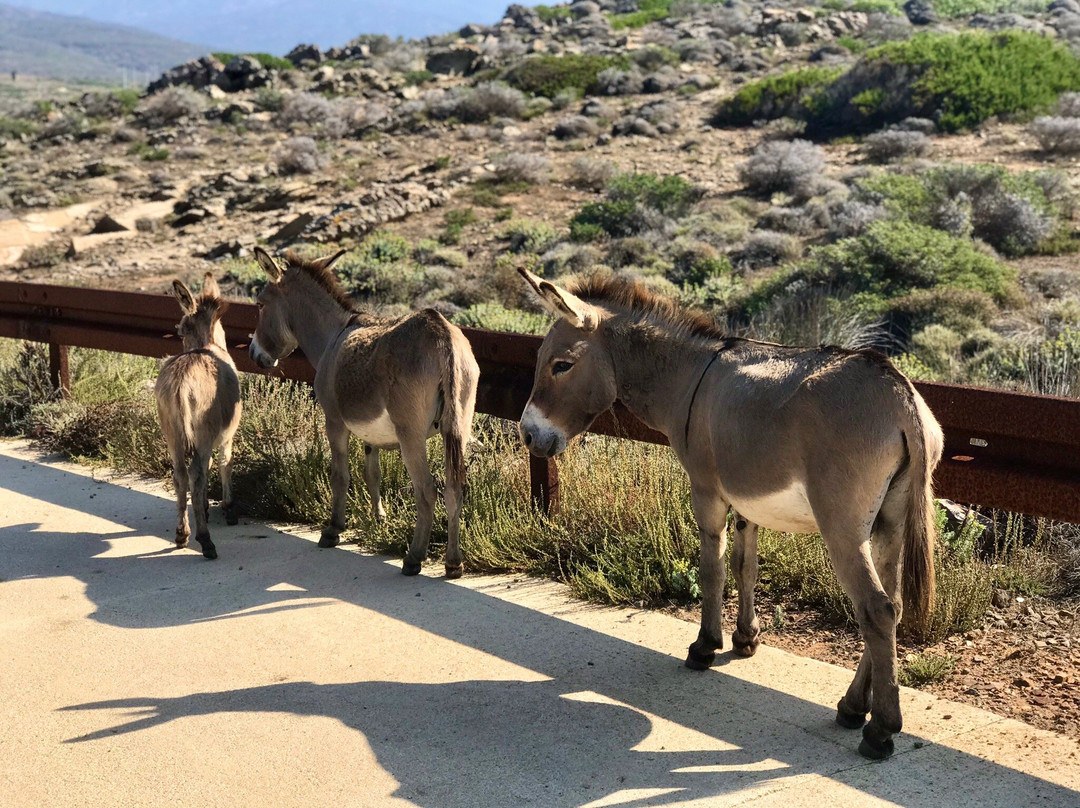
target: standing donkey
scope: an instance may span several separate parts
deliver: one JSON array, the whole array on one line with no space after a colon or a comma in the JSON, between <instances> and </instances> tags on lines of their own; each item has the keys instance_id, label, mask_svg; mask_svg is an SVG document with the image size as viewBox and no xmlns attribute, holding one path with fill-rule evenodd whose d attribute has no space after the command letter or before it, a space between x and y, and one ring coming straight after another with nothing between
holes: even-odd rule
<instances>
[{"instance_id":1,"label":"standing donkey","mask_svg":"<svg viewBox=\"0 0 1080 808\"><path fill-rule=\"evenodd\" d=\"M851 686L838 705L837 722L848 728L864 727L860 753L875 760L893 753L892 735L901 729L895 631L905 602L917 624L927 620L934 599L932 474L944 447L941 429L915 388L882 354L833 348L804 349L726 337L709 317L686 310L634 283L610 277L584 280L569 291L520 270L547 308L559 318L540 347L532 393L521 419L519 434L536 456L553 457L618 399L645 423L665 434L690 478L692 502L701 542L702 623L685 665L705 670L722 644L721 620L728 507L737 510L733 565L738 576L740 607L733 643L737 652L749 656L757 649L759 629L751 598L757 571L756 526L801 533L820 530L840 582L853 604L866 647Z\"/></svg>"},{"instance_id":2,"label":"standing donkey","mask_svg":"<svg viewBox=\"0 0 1080 808\"><path fill-rule=\"evenodd\" d=\"M178 517L175 540L178 547L186 547L190 532L187 514L187 497L190 489L196 525L196 538L206 559L217 559L217 551L209 535L207 477L210 459L215 449L221 447L220 468L223 490L223 503L227 525L234 525L238 522L231 489L232 441L240 421L242 409L238 376L233 361L228 352L220 319L229 304L220 297L220 290L212 275L207 273L198 300L180 280L173 281L173 292L184 314L177 329L183 340L184 352L166 360L154 387L159 418L172 460Z\"/></svg>"},{"instance_id":3,"label":"standing donkey","mask_svg":"<svg viewBox=\"0 0 1080 808\"><path fill-rule=\"evenodd\" d=\"M291 251L286 252L284 268L263 249L255 248L256 258L270 280L258 296L259 322L248 351L260 367L271 367L299 346L316 369L315 394L324 411L331 454L332 516L321 535L319 547L335 547L345 526L349 475L348 449L350 432L365 442L364 478L376 520L385 517L380 495L379 449L399 448L413 486L417 507L417 522L402 572L408 576L419 573L427 552L433 521L435 484L428 466L426 440L440 431L444 440L446 471L445 501L449 524L445 568L447 578L459 578L463 569L459 535L465 468L464 452L470 436L479 372L471 347L463 333L432 308L389 321L356 308L330 270L343 253L307 262Z\"/></svg>"}]
</instances>

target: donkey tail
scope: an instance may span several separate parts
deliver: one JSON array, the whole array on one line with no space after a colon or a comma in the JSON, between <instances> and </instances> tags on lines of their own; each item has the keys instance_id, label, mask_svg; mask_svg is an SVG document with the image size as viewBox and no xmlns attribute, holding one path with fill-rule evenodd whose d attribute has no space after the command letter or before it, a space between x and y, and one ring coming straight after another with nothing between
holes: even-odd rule
<instances>
[{"instance_id":1,"label":"donkey tail","mask_svg":"<svg viewBox=\"0 0 1080 808\"><path fill-rule=\"evenodd\" d=\"M909 456L908 471L908 487L904 527L902 577L902 594L906 615L910 615L910 625L920 632L926 629L934 607L936 586L935 582L934 551L936 531L933 502L932 475L942 455L944 441L940 426L923 399L908 382L910 393L911 420L909 428L904 430Z\"/></svg>"},{"instance_id":2,"label":"donkey tail","mask_svg":"<svg viewBox=\"0 0 1080 808\"><path fill-rule=\"evenodd\" d=\"M463 486L465 479L465 448L469 442L474 411L479 370L468 342L459 331L440 314L436 313L434 319L438 320L441 331L442 362L441 383L444 400L444 408L441 420L441 431L443 435L447 482L453 481Z\"/></svg>"}]
</instances>

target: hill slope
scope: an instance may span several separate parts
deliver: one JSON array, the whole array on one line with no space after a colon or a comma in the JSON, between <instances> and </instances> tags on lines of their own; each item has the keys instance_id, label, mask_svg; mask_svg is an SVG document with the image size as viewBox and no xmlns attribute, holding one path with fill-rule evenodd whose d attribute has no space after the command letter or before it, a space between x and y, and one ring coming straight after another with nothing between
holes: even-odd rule
<instances>
[{"instance_id":1,"label":"hill slope","mask_svg":"<svg viewBox=\"0 0 1080 808\"><path fill-rule=\"evenodd\" d=\"M12 71L53 78L93 80L120 83L126 71L138 81L157 75L163 69L206 52L207 48L167 38L139 29L0 4L0 71L6 73Z\"/></svg>"}]
</instances>

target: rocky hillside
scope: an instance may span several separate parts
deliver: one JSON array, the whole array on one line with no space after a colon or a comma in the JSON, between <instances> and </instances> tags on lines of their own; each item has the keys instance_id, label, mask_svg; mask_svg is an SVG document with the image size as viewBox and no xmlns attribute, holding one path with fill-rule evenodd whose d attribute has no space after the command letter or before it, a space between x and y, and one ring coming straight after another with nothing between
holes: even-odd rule
<instances>
[{"instance_id":1,"label":"rocky hillside","mask_svg":"<svg viewBox=\"0 0 1080 808\"><path fill-rule=\"evenodd\" d=\"M915 375L1079 393L1080 301L1073 180L1080 141L1079 4L1058 0L1047 6L977 0L855 0L826 0L820 5L736 2L726 5L658 0L583 0L569 6L509 7L499 23L409 42L367 35L328 50L300 44L283 58L263 54L206 56L166 71L142 98L98 91L64 103L2 101L0 277L161 289L173 275L195 280L210 266L243 294L259 281L249 256L254 245L315 251L347 247L340 276L358 297L391 309L433 304L460 322L524 330L541 328L512 270L523 263L551 276L591 271L627 273L726 319L736 331L791 341L878 345Z\"/></svg>"}]
</instances>

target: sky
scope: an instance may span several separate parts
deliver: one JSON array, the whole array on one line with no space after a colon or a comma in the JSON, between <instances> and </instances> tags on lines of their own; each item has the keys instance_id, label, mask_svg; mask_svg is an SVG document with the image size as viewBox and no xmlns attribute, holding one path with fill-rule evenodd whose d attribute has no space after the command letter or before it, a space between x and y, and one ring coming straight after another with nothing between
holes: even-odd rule
<instances>
[{"instance_id":1,"label":"sky","mask_svg":"<svg viewBox=\"0 0 1080 808\"><path fill-rule=\"evenodd\" d=\"M443 0L350 0L8 0L11 4L37 10L84 17L100 21L125 24L218 50L237 51L264 51L281 56L298 43L315 43L324 48L345 43L361 33L381 33L409 38L454 31L469 22L491 24L499 20L511 0L462 0L458 2Z\"/></svg>"}]
</instances>

